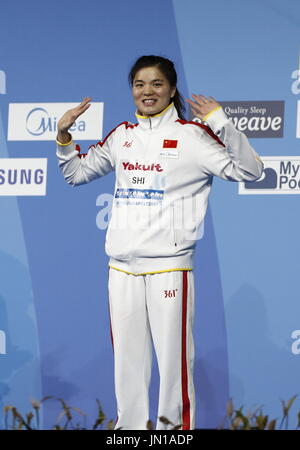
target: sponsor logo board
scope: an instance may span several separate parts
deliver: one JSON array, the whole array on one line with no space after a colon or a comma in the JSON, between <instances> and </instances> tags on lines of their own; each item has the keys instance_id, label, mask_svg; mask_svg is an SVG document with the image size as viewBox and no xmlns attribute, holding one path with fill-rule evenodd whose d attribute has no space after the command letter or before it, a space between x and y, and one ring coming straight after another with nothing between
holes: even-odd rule
<instances>
[{"instance_id":1,"label":"sponsor logo board","mask_svg":"<svg viewBox=\"0 0 300 450\"><path fill-rule=\"evenodd\" d=\"M272 195L281 194L300 194L300 157L294 156L271 156L269 157L261 157L264 164L264 170L260 179L254 182L239 182L239 194L268 194Z\"/></svg>"},{"instance_id":2,"label":"sponsor logo board","mask_svg":"<svg viewBox=\"0 0 300 450\"><path fill-rule=\"evenodd\" d=\"M9 104L8 127L8 141L40 141L55 140L57 133L57 124L61 116L68 110L78 106L78 103L13 103ZM88 110L81 116L77 120L69 130L74 140L95 140L99 141L102 137L103 119L103 103L92 103Z\"/></svg>"},{"instance_id":3,"label":"sponsor logo board","mask_svg":"<svg viewBox=\"0 0 300 450\"><path fill-rule=\"evenodd\" d=\"M47 158L0 158L0 196L42 196L46 195L47 162Z\"/></svg>"}]
</instances>

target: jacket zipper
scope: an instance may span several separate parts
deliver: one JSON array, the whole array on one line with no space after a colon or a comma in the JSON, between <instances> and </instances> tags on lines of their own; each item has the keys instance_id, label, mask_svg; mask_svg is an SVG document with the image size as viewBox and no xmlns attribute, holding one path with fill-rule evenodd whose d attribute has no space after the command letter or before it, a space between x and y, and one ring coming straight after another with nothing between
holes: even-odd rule
<instances>
[{"instance_id":1,"label":"jacket zipper","mask_svg":"<svg viewBox=\"0 0 300 450\"><path fill-rule=\"evenodd\" d=\"M173 229L173 238L175 247L177 247L177 239L175 227L175 211L174 207L175 209L174 203L172 203L172 213Z\"/></svg>"}]
</instances>

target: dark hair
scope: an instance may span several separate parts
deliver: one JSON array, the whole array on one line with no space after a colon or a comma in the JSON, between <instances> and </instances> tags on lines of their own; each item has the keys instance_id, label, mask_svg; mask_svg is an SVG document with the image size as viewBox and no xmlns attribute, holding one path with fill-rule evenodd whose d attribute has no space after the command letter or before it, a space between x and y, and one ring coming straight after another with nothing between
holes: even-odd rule
<instances>
[{"instance_id":1,"label":"dark hair","mask_svg":"<svg viewBox=\"0 0 300 450\"><path fill-rule=\"evenodd\" d=\"M174 65L172 61L166 58L160 56L152 55L142 56L136 60L130 71L128 76L129 82L132 87L134 78L138 71L144 68L149 67L157 66L167 79L172 87L177 86L177 74ZM181 119L184 119L184 113L186 109L185 107L183 98L177 88L176 88L176 92L172 100L177 111L178 115Z\"/></svg>"}]
</instances>

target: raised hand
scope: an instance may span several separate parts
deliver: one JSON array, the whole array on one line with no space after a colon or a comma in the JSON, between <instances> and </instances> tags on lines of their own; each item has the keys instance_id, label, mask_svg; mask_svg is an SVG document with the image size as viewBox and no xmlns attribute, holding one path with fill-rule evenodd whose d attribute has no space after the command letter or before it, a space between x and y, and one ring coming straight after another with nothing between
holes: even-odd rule
<instances>
[{"instance_id":1,"label":"raised hand","mask_svg":"<svg viewBox=\"0 0 300 450\"><path fill-rule=\"evenodd\" d=\"M221 105L212 97L210 97L206 98L205 96L201 95L192 94L192 98L195 100L186 99L187 102L191 105L191 109L194 115L201 119L201 120L210 112Z\"/></svg>"},{"instance_id":2,"label":"raised hand","mask_svg":"<svg viewBox=\"0 0 300 450\"><path fill-rule=\"evenodd\" d=\"M63 115L58 122L57 126L58 130L58 134L57 137L59 142L64 143L70 140L71 136L68 132L68 129L72 126L79 116L83 114L90 106L91 97L86 97L78 106L67 111Z\"/></svg>"}]
</instances>

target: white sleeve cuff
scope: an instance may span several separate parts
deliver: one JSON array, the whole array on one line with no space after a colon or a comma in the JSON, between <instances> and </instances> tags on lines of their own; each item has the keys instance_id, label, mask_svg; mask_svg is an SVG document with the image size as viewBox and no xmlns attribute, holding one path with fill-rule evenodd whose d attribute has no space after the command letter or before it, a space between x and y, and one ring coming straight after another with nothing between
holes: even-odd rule
<instances>
[{"instance_id":1,"label":"white sleeve cuff","mask_svg":"<svg viewBox=\"0 0 300 450\"><path fill-rule=\"evenodd\" d=\"M64 160L68 160L77 155L76 154L80 153L76 150L74 142L72 141L66 145L67 144L62 145L56 141L56 154L60 159Z\"/></svg>"},{"instance_id":2,"label":"white sleeve cuff","mask_svg":"<svg viewBox=\"0 0 300 450\"><path fill-rule=\"evenodd\" d=\"M209 114L204 118L204 122L207 123L212 130L215 134L220 134L221 129L223 128L225 124L229 122L230 119L227 116L222 108L219 108Z\"/></svg>"}]
</instances>

